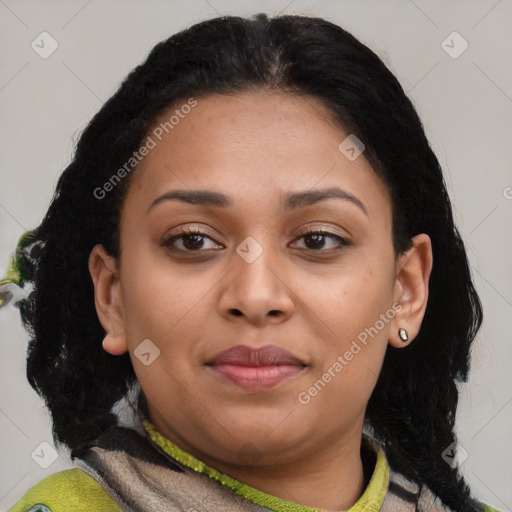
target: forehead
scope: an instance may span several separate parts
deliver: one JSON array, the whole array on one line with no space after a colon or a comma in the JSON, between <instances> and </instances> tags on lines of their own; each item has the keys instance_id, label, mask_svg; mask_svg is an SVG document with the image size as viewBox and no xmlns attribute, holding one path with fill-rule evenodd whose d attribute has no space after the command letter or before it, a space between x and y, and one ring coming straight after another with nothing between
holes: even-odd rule
<instances>
[{"instance_id":1,"label":"forehead","mask_svg":"<svg viewBox=\"0 0 512 512\"><path fill-rule=\"evenodd\" d=\"M322 188L339 187L362 200L373 218L390 212L388 191L363 154L351 162L339 149L340 144L350 135L332 120L329 112L320 100L307 96L297 96L276 92L260 91L239 93L235 95L214 95L197 98L195 106L184 108L191 102L186 99L177 102L158 117L148 134L153 147L138 165L126 200L149 206L154 199L170 190L181 189L221 190L233 199L232 207L253 206L265 210L282 207L285 193Z\"/></svg>"}]
</instances>

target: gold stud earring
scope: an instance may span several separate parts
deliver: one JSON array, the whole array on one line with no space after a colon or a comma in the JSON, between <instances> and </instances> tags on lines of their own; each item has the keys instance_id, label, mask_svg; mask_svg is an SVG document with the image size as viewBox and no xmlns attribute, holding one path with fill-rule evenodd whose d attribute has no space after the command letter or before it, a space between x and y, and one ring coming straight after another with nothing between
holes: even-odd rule
<instances>
[{"instance_id":1,"label":"gold stud earring","mask_svg":"<svg viewBox=\"0 0 512 512\"><path fill-rule=\"evenodd\" d=\"M403 328L400 328L398 332L400 339L404 342L408 341L409 337L407 330Z\"/></svg>"}]
</instances>

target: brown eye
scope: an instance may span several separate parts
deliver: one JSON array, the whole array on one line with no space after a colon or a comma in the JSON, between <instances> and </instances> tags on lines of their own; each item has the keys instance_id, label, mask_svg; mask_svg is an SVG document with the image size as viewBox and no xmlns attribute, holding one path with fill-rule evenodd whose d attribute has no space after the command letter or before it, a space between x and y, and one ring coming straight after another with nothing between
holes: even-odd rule
<instances>
[{"instance_id":1,"label":"brown eye","mask_svg":"<svg viewBox=\"0 0 512 512\"><path fill-rule=\"evenodd\" d=\"M180 233L172 236L164 241L163 245L180 251L189 252L202 252L201 249L205 249L204 246L205 240L215 241L206 234L196 229L186 228ZM175 242L180 240L182 247L176 247ZM212 247L208 247L206 250L212 249Z\"/></svg>"},{"instance_id":2,"label":"brown eye","mask_svg":"<svg viewBox=\"0 0 512 512\"><path fill-rule=\"evenodd\" d=\"M349 242L340 236L330 232L322 230L313 230L307 232L300 236L297 240L304 239L306 243L305 249L316 251L327 252L331 250L335 250L350 245ZM325 244L330 240L333 241L337 244L333 247L325 248Z\"/></svg>"}]
</instances>

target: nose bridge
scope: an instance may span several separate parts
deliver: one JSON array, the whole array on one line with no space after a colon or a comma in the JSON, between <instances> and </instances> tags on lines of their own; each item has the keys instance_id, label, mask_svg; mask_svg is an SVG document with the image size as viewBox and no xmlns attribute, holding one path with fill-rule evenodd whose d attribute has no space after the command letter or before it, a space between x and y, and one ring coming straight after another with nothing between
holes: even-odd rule
<instances>
[{"instance_id":1,"label":"nose bridge","mask_svg":"<svg viewBox=\"0 0 512 512\"><path fill-rule=\"evenodd\" d=\"M235 252L237 256L235 265L236 279L242 284L246 281L254 281L253 285L260 285L261 288L272 284L276 278L276 271L273 267L276 259L273 253L275 251L269 234L260 233L254 236L247 236L237 247Z\"/></svg>"},{"instance_id":2,"label":"nose bridge","mask_svg":"<svg viewBox=\"0 0 512 512\"><path fill-rule=\"evenodd\" d=\"M269 312L277 311L282 313L289 314L292 305L292 301L278 269L278 258L271 235L262 233L248 236L237 246L233 256L234 260L229 285L225 291L221 306L227 312L238 310L247 317L260 320L266 317Z\"/></svg>"}]
</instances>

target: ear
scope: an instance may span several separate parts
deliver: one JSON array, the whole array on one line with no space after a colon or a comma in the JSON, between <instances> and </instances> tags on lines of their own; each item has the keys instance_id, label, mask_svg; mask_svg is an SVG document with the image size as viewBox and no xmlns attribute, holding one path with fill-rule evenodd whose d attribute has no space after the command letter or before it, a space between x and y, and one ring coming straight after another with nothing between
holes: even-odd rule
<instances>
[{"instance_id":1,"label":"ear","mask_svg":"<svg viewBox=\"0 0 512 512\"><path fill-rule=\"evenodd\" d=\"M128 351L124 325L123 305L117 264L114 257L108 254L101 244L97 244L91 251L88 264L89 270L94 286L95 307L100 321L107 334L103 342L103 349L113 355L120 355Z\"/></svg>"},{"instance_id":2,"label":"ear","mask_svg":"<svg viewBox=\"0 0 512 512\"><path fill-rule=\"evenodd\" d=\"M394 348L401 348L407 346L418 335L423 319L426 310L429 292L429 280L432 268L433 260L431 241L427 234L419 234L412 239L413 244L411 248L399 257L397 264L395 287L395 299L401 306L392 321L389 342ZM409 338L405 343L399 336L399 328L406 328Z\"/></svg>"}]
</instances>

